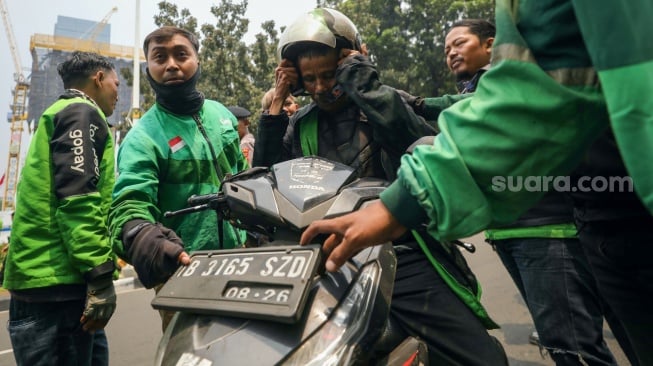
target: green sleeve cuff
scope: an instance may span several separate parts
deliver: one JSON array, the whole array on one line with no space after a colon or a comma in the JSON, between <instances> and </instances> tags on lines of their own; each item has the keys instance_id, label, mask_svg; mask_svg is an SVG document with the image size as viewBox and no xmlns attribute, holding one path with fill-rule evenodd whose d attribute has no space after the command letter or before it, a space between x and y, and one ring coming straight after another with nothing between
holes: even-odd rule
<instances>
[{"instance_id":1,"label":"green sleeve cuff","mask_svg":"<svg viewBox=\"0 0 653 366\"><path fill-rule=\"evenodd\" d=\"M388 209L393 216L404 226L411 229L418 228L422 224L428 222L428 217L426 213L419 204L417 200L400 184L400 181L396 181L380 194L380 198L382 202Z\"/></svg>"},{"instance_id":2,"label":"green sleeve cuff","mask_svg":"<svg viewBox=\"0 0 653 366\"><path fill-rule=\"evenodd\" d=\"M555 224L530 227L517 227L513 228L491 229L486 230L485 233L486 238L490 240L500 240L520 238L560 238L562 239L577 238L577 229L574 223L564 223L562 224Z\"/></svg>"},{"instance_id":3,"label":"green sleeve cuff","mask_svg":"<svg viewBox=\"0 0 653 366\"><path fill-rule=\"evenodd\" d=\"M466 94L446 95L439 97L424 98L424 103L422 112L425 119L438 121L437 120L441 112L455 103L463 99L473 96L473 93Z\"/></svg>"}]
</instances>

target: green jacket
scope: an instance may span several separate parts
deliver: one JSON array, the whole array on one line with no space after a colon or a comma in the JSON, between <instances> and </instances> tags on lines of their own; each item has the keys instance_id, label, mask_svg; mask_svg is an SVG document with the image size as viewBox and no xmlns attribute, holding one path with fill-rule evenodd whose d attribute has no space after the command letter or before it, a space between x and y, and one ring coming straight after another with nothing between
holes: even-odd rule
<instances>
[{"instance_id":1,"label":"green jacket","mask_svg":"<svg viewBox=\"0 0 653 366\"><path fill-rule=\"evenodd\" d=\"M4 288L18 290L49 287L59 285L85 284L84 274L95 267L113 260L107 225L107 218L114 181L114 149L112 137L104 113L91 101L68 92L43 112L30 145L17 189L16 208L12 225L11 240L5 270Z\"/></svg>"},{"instance_id":2,"label":"green jacket","mask_svg":"<svg viewBox=\"0 0 653 366\"><path fill-rule=\"evenodd\" d=\"M118 255L125 256L121 239L123 224L136 218L161 223L175 232L183 241L187 251L219 248L217 214L212 210L166 218L162 217L165 212L187 207L187 199L192 195L200 195L218 192L225 175L237 173L246 167L247 163L240 151L238 134L233 126L235 117L220 103L207 99L199 113L199 120L209 139L209 143L193 117L176 115L165 110L157 104L147 111L127 135L119 148L117 163L119 173L113 193L113 202L109 217L109 221L114 249ZM241 244L245 234L224 222L224 248L232 248ZM216 156L214 161L211 146Z\"/></svg>"},{"instance_id":3,"label":"green jacket","mask_svg":"<svg viewBox=\"0 0 653 366\"><path fill-rule=\"evenodd\" d=\"M497 34L493 48L493 65L480 82L474 96L459 102L442 112L439 118L440 133L432 146L418 147L412 155L403 157L397 180L382 194L381 199L398 220L410 228L427 221L430 234L442 240L467 237L488 227L510 223L541 198L541 192L497 190L493 185L493 176L553 176L569 174L588 147L611 124L637 191L649 208L653 208L653 177L650 173L650 163L653 152L653 97L653 52L648 35L653 14L653 3L649 1L569 0L512 1L498 0L496 7Z\"/></svg>"}]
</instances>

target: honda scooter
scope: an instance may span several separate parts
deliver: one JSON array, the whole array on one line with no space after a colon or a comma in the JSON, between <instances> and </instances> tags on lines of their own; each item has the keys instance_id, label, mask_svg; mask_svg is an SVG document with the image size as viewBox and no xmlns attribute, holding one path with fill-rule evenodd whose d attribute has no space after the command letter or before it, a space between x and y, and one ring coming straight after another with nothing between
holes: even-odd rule
<instances>
[{"instance_id":1,"label":"honda scooter","mask_svg":"<svg viewBox=\"0 0 653 366\"><path fill-rule=\"evenodd\" d=\"M224 365L428 365L428 351L424 341L403 333L389 315L397 259L390 243L362 250L336 272L326 272L320 245L324 238L317 238L315 244L298 245L302 231L315 220L340 216L359 209L377 199L388 183L379 179L357 178L354 168L314 156L285 161L268 168L253 168L226 179L219 193L188 198L189 207L165 214L171 216L215 209L219 218L266 239L262 244L242 248L192 252L190 265L180 267L164 285L152 301L153 308L177 311L160 342L155 359L155 365L192 365L201 366Z\"/></svg>"}]
</instances>

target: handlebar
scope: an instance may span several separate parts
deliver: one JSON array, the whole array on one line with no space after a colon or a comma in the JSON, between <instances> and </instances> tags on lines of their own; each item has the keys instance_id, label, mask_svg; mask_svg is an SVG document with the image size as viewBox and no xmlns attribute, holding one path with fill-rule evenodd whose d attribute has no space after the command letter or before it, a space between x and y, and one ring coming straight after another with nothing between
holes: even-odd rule
<instances>
[{"instance_id":1,"label":"handlebar","mask_svg":"<svg viewBox=\"0 0 653 366\"><path fill-rule=\"evenodd\" d=\"M192 196L188 198L187 202L189 206L196 206L205 204L209 203L213 201L217 201L221 200L224 195L220 192L221 193L217 193L202 195L192 195Z\"/></svg>"},{"instance_id":2,"label":"handlebar","mask_svg":"<svg viewBox=\"0 0 653 366\"><path fill-rule=\"evenodd\" d=\"M185 214L192 213L204 210L211 208L209 204L202 204L204 205L199 205L178 210L172 211L166 211L163 216L167 218L171 217Z\"/></svg>"},{"instance_id":3,"label":"handlebar","mask_svg":"<svg viewBox=\"0 0 653 366\"><path fill-rule=\"evenodd\" d=\"M226 206L226 202L223 192L218 192L220 193L215 193L203 195L194 195L187 199L189 207L173 211L166 211L163 216L167 218L180 215L192 213L209 209L218 210L222 205Z\"/></svg>"}]
</instances>

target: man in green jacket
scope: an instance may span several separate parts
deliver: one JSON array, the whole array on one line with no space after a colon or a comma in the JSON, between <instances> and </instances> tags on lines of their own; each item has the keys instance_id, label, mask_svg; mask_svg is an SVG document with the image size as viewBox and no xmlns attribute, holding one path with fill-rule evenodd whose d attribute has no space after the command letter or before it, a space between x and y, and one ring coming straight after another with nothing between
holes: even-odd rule
<instances>
[{"instance_id":1,"label":"man in green jacket","mask_svg":"<svg viewBox=\"0 0 653 366\"><path fill-rule=\"evenodd\" d=\"M650 171L653 112L653 51L648 38L653 9L651 1L631 1L627 2L576 0L520 1L498 0L496 6L497 35L493 47L493 65L483 76L473 97L458 102L441 114L439 120L440 133L431 146L417 147L411 156L404 155L397 179L382 195L381 201L361 211L332 220L315 222L305 233L302 242L306 243L318 233L334 233L323 244L328 253L327 269L335 270L357 250L398 237L410 228L426 223L431 234L440 239L467 237L488 227L510 223L540 199L543 192L501 190L499 178L513 176L555 177L570 173L581 160L583 153L610 125L637 193L650 212L653 208L653 176ZM599 290L624 326L641 364L653 364L653 352L650 347L650 332L653 327L653 269L650 227L653 223L649 212L637 210L637 216L591 220L583 215L592 209L586 207L575 216L583 222L579 236L598 282Z\"/></svg>"},{"instance_id":2,"label":"man in green jacket","mask_svg":"<svg viewBox=\"0 0 653 366\"><path fill-rule=\"evenodd\" d=\"M66 91L42 115L28 151L18 187L12 230L3 286L11 292L8 328L16 361L19 366L66 364L86 365L108 364L108 350L103 329L114 312L116 299L113 283L115 265L108 232L107 219L114 179L114 149L112 136L105 118L113 113L117 101L119 81L113 64L106 58L94 53L74 52L70 58L57 67Z\"/></svg>"},{"instance_id":3,"label":"man in green jacket","mask_svg":"<svg viewBox=\"0 0 653 366\"><path fill-rule=\"evenodd\" d=\"M117 254L134 266L140 280L146 288L152 288L165 282L180 264L189 264L188 252L206 249L232 248L241 245L245 235L226 223L218 223L216 212L211 210L168 218L163 217L164 212L185 208L190 195L200 195L218 192L221 183L227 174L234 174L246 168L247 163L240 150L235 117L224 105L206 98L195 88L200 75L199 42L194 34L176 27L164 26L150 33L144 40L144 50L147 60L147 78L156 94L156 104L149 109L129 132L120 146L117 161L119 175L114 189L109 221L114 248ZM170 318L170 312L163 312L164 330Z\"/></svg>"},{"instance_id":4,"label":"man in green jacket","mask_svg":"<svg viewBox=\"0 0 653 366\"><path fill-rule=\"evenodd\" d=\"M603 337L603 305L585 255L578 240L574 222L572 201L567 193L550 190L538 203L523 214L515 222L485 231L486 241L491 243L514 282L528 308L537 329L529 338L535 337L539 346L546 349L557 366L582 364L617 365ZM473 93L482 75L489 69L492 46L496 31L493 23L482 19L465 19L453 23L445 38L446 61L450 70L456 77L458 89L461 94ZM608 320L614 333L622 329L608 316Z\"/></svg>"}]
</instances>

